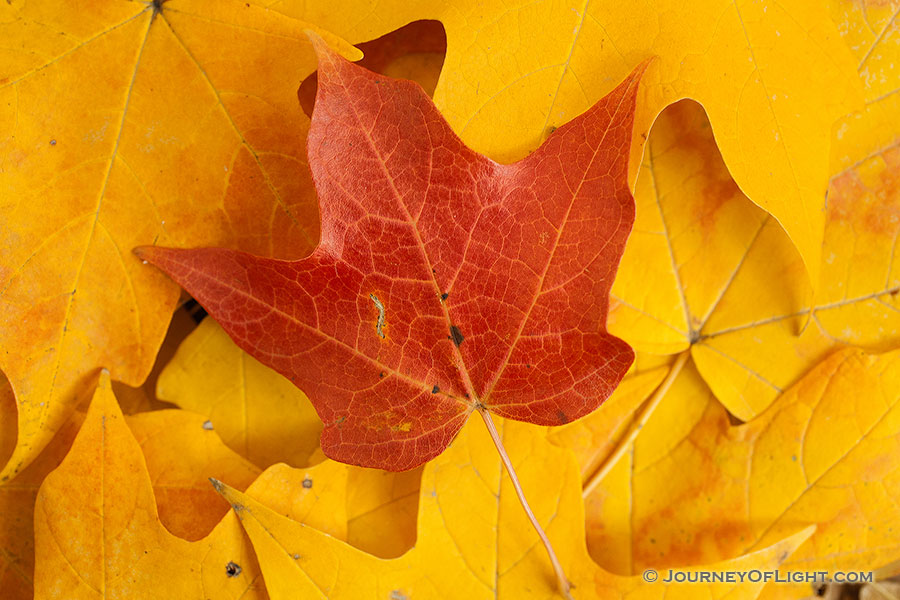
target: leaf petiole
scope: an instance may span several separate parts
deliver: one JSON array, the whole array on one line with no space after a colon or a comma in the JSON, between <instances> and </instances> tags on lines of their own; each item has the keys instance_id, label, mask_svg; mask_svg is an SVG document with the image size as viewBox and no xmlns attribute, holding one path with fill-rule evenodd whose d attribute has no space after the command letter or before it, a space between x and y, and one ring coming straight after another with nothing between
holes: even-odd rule
<instances>
[{"instance_id":1,"label":"leaf petiole","mask_svg":"<svg viewBox=\"0 0 900 600\"><path fill-rule=\"evenodd\" d=\"M627 451L632 447L633 442L677 377L690 355L690 350L684 350L676 359L672 365L666 377L640 411L626 438L620 442L616 449L593 473L585 482L583 489L583 498L587 498L623 455Z\"/></svg>"},{"instance_id":2,"label":"leaf petiole","mask_svg":"<svg viewBox=\"0 0 900 600\"><path fill-rule=\"evenodd\" d=\"M567 578L548 537L532 511L521 486L516 473L488 410L481 404L477 409L485 423L495 446L498 451L522 506L525 512L538 534L546 549L557 577L559 590L562 595L568 600L573 600L570 591L572 586Z\"/></svg>"}]
</instances>

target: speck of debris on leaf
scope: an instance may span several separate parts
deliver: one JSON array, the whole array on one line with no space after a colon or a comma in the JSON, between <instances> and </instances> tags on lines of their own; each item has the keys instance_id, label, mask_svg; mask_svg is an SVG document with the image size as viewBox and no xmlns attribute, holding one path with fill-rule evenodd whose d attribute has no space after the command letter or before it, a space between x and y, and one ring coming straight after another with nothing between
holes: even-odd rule
<instances>
[{"instance_id":1,"label":"speck of debris on leaf","mask_svg":"<svg viewBox=\"0 0 900 600\"><path fill-rule=\"evenodd\" d=\"M312 488L313 484L313 480L308 477L306 477L302 482L302 487L308 489Z\"/></svg>"},{"instance_id":2,"label":"speck of debris on leaf","mask_svg":"<svg viewBox=\"0 0 900 600\"><path fill-rule=\"evenodd\" d=\"M432 394L436 394L440 392L440 389L438 385L434 385L431 392Z\"/></svg>"},{"instance_id":3,"label":"speck of debris on leaf","mask_svg":"<svg viewBox=\"0 0 900 600\"><path fill-rule=\"evenodd\" d=\"M203 429L206 430L213 430L214 428L213 424L210 420L206 420L202 425Z\"/></svg>"},{"instance_id":4,"label":"speck of debris on leaf","mask_svg":"<svg viewBox=\"0 0 900 600\"><path fill-rule=\"evenodd\" d=\"M58 143L57 142L55 139L51 139L50 141L50 145L53 146L54 146Z\"/></svg>"},{"instance_id":5,"label":"speck of debris on leaf","mask_svg":"<svg viewBox=\"0 0 900 600\"><path fill-rule=\"evenodd\" d=\"M445 292L441 294L441 300L444 301L448 298L449 294Z\"/></svg>"},{"instance_id":6,"label":"speck of debris on leaf","mask_svg":"<svg viewBox=\"0 0 900 600\"><path fill-rule=\"evenodd\" d=\"M390 594L390 600L408 600L408 596L407 596L399 590L393 590Z\"/></svg>"},{"instance_id":7,"label":"speck of debris on leaf","mask_svg":"<svg viewBox=\"0 0 900 600\"><path fill-rule=\"evenodd\" d=\"M242 570L241 566L230 560L225 567L226 575L229 577L235 577L239 576Z\"/></svg>"},{"instance_id":8,"label":"speck of debris on leaf","mask_svg":"<svg viewBox=\"0 0 900 600\"><path fill-rule=\"evenodd\" d=\"M294 560L299 560L301 556L301 555L296 553L292 555L292 556Z\"/></svg>"},{"instance_id":9,"label":"speck of debris on leaf","mask_svg":"<svg viewBox=\"0 0 900 600\"><path fill-rule=\"evenodd\" d=\"M463 335L457 326L451 324L450 330L451 338L456 347L459 347L463 343L464 339Z\"/></svg>"}]
</instances>

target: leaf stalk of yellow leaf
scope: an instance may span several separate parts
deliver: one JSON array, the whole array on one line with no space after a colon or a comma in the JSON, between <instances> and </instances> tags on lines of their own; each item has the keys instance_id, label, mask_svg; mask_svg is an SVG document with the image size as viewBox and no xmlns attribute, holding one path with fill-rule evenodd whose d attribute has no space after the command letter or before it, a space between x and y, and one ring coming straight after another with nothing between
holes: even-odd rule
<instances>
[{"instance_id":1,"label":"leaf stalk of yellow leaf","mask_svg":"<svg viewBox=\"0 0 900 600\"><path fill-rule=\"evenodd\" d=\"M677 377L690 355L689 349L679 354L666 377L640 411L628 434L622 441L608 459L599 465L597 469L586 481L583 487L583 499L588 497L628 449L632 447L634 441L641 430Z\"/></svg>"},{"instance_id":2,"label":"leaf stalk of yellow leaf","mask_svg":"<svg viewBox=\"0 0 900 600\"><path fill-rule=\"evenodd\" d=\"M525 512L538 534L546 549L558 580L559 592L568 600L573 600L570 593L571 585L554 550L548 537L532 511L521 486L517 475L487 408L479 405L478 410L486 425L492 440L499 453L521 504Z\"/></svg>"}]
</instances>

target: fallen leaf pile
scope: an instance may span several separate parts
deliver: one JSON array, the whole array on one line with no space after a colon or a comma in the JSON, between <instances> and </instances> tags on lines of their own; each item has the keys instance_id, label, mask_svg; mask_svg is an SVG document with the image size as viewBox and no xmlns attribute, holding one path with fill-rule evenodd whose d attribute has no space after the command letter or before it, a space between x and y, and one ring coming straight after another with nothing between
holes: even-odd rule
<instances>
[{"instance_id":1,"label":"fallen leaf pile","mask_svg":"<svg viewBox=\"0 0 900 600\"><path fill-rule=\"evenodd\" d=\"M559 598L553 570L484 426L469 413L490 410L522 486L578 598L802 598L849 589L803 582L663 583L646 575L771 571L898 575L900 568L900 3L895 0L655 3L348 0L94 0L84 3L0 1L0 370L0 598ZM892 594L897 585L877 582L852 593Z\"/></svg>"}]
</instances>

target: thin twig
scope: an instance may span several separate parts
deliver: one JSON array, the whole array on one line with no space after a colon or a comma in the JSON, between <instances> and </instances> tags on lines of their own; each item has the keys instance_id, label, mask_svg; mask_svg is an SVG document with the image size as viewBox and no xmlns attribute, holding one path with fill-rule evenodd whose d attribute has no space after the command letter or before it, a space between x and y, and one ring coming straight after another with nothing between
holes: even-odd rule
<instances>
[{"instance_id":1,"label":"thin twig","mask_svg":"<svg viewBox=\"0 0 900 600\"><path fill-rule=\"evenodd\" d=\"M645 403L627 436L622 441L616 449L614 453L607 458L588 479L583 487L583 498L587 498L631 446L639 433L671 386L689 357L690 351L686 350L677 357L666 377L655 391L652 397Z\"/></svg>"},{"instance_id":2,"label":"thin twig","mask_svg":"<svg viewBox=\"0 0 900 600\"><path fill-rule=\"evenodd\" d=\"M562 595L569 600L573 600L570 592L571 586L557 557L549 539L531 509L520 484L519 480L491 417L488 411L484 407L479 407L479 411L486 425L492 439L500 455L523 509L537 532L545 547L557 577L559 590Z\"/></svg>"}]
</instances>

